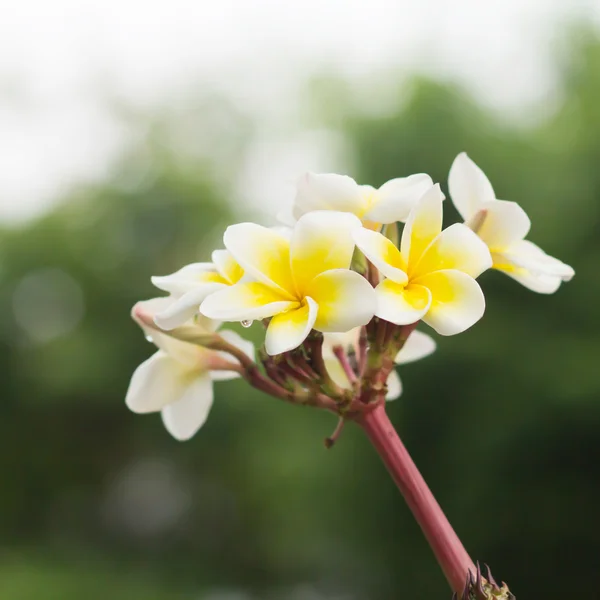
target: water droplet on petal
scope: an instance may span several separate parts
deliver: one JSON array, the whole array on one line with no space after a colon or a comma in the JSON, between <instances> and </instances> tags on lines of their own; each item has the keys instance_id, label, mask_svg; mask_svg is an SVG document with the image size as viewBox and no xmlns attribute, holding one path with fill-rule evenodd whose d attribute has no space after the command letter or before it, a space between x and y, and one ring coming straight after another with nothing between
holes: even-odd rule
<instances>
[{"instance_id":1,"label":"water droplet on petal","mask_svg":"<svg viewBox=\"0 0 600 600\"><path fill-rule=\"evenodd\" d=\"M146 341L151 342L149 343L153 343L153 339L151 335L149 335L149 334L145 336Z\"/></svg>"},{"instance_id":2,"label":"water droplet on petal","mask_svg":"<svg viewBox=\"0 0 600 600\"><path fill-rule=\"evenodd\" d=\"M242 327L247 328L251 327L251 326L253 323L253 321L251 320L242 320L241 323Z\"/></svg>"}]
</instances>

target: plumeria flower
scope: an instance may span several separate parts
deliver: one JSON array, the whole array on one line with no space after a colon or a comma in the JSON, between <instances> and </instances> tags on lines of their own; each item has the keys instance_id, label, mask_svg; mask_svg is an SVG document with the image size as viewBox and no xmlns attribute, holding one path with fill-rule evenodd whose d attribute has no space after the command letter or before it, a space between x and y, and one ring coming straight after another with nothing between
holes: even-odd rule
<instances>
[{"instance_id":1,"label":"plumeria flower","mask_svg":"<svg viewBox=\"0 0 600 600\"><path fill-rule=\"evenodd\" d=\"M291 350L301 345L312 329L323 332L343 332L369 322L375 310L376 301L373 288L360 274L349 270L355 245L351 233L361 227L361 221L352 214L329 211L316 211L302 216L295 225L290 240L270 229L249 222L230 226L225 233L223 242L234 258L254 281L243 281L210 295L201 305L201 313L211 318L226 321L249 321L271 317L266 333L265 347L268 354L273 355Z\"/></svg>"},{"instance_id":2,"label":"plumeria flower","mask_svg":"<svg viewBox=\"0 0 600 600\"><path fill-rule=\"evenodd\" d=\"M570 280L574 274L574 270L564 263L548 255L536 245L524 239L528 234L531 224L527 214L517 203L496 199L491 183L483 172L465 153L460 153L454 161L449 176L449 191L454 204L466 223L489 247L493 261L493 268L502 271L531 290L540 293L554 293L562 282Z\"/></svg>"},{"instance_id":3,"label":"plumeria flower","mask_svg":"<svg viewBox=\"0 0 600 600\"><path fill-rule=\"evenodd\" d=\"M135 413L150 413L160 411L164 425L171 435L181 441L190 439L205 422L213 402L213 381L229 380L240 376L236 371L228 370L231 365L230 355L176 339L167 334L149 326L158 312L166 309L173 299L165 297L137 303L132 312L132 316L141 327L148 338L158 347L158 351L138 367L132 376L126 398L127 407ZM253 344L231 331L223 331L218 334L252 358L254 354ZM199 335L214 333L219 324L201 316L193 324Z\"/></svg>"},{"instance_id":4,"label":"plumeria flower","mask_svg":"<svg viewBox=\"0 0 600 600\"><path fill-rule=\"evenodd\" d=\"M152 277L152 283L158 288L171 294L176 300L167 304L167 308L155 315L156 323L161 329L170 330L183 324L198 313L200 304L210 294L218 290L236 284L245 274L227 250L215 250L212 254L212 263L194 263L186 266L171 275Z\"/></svg>"},{"instance_id":5,"label":"plumeria flower","mask_svg":"<svg viewBox=\"0 0 600 600\"><path fill-rule=\"evenodd\" d=\"M415 174L407 177L392 179L377 189L369 185L359 185L351 177L343 175L306 173L297 183L297 192L292 209L292 220L296 220L306 213L317 210L332 210L352 213L361 219L364 225L377 230L381 225L405 221L411 209L422 196L433 184L431 177L425 174Z\"/></svg>"},{"instance_id":6,"label":"plumeria flower","mask_svg":"<svg viewBox=\"0 0 600 600\"><path fill-rule=\"evenodd\" d=\"M344 389L351 389L351 383L343 368L334 353L334 347L341 346L346 352L351 351L357 354L360 328L356 328L344 334L324 334L323 355L327 371L335 383ZM402 365L419 360L433 353L436 348L436 343L430 336L419 331L413 331L395 358L395 364ZM387 389L386 400L392 400L398 398L402 392L402 383L396 370L392 370L386 382Z\"/></svg>"},{"instance_id":7,"label":"plumeria flower","mask_svg":"<svg viewBox=\"0 0 600 600\"><path fill-rule=\"evenodd\" d=\"M403 231L400 250L382 234L363 228L354 232L354 238L357 246L381 273L386 277L376 288L378 303L376 315L384 320L400 325L413 323L421 319L442 335L454 335L467 329L482 317L485 307L484 296L475 278L492 265L488 247L465 225L455 224L442 231L442 195L437 183L423 197L411 212Z\"/></svg>"}]
</instances>

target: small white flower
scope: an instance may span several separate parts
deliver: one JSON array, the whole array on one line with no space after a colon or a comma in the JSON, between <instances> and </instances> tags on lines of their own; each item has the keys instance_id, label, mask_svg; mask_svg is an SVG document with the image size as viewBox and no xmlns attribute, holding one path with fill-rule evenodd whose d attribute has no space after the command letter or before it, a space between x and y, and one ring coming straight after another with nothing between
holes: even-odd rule
<instances>
[{"instance_id":1,"label":"small white flower","mask_svg":"<svg viewBox=\"0 0 600 600\"><path fill-rule=\"evenodd\" d=\"M489 249L469 228L461 224L455 224L442 231L442 194L437 184L425 194L412 211L403 230L400 249L380 233L363 228L353 232L356 245L385 278L375 289L378 303L375 315L394 324L405 325L422 320L442 335L455 335L469 328L483 316L485 305L484 295L475 279L492 264Z\"/></svg>"},{"instance_id":2,"label":"small white flower","mask_svg":"<svg viewBox=\"0 0 600 600\"><path fill-rule=\"evenodd\" d=\"M132 315L149 339L158 347L158 351L138 367L132 376L126 396L126 406L135 413L148 413L160 411L164 425L171 435L181 441L190 439L205 422L213 402L213 381L234 379L239 376L237 372L225 369L234 361L228 354L208 349L176 339L146 324L152 322L157 312L166 309L172 300L166 297L140 302L133 308ZM232 331L223 331L218 334L252 358L254 353L253 345ZM219 325L204 317L196 318L194 326L200 334L213 333Z\"/></svg>"},{"instance_id":3,"label":"small white flower","mask_svg":"<svg viewBox=\"0 0 600 600\"><path fill-rule=\"evenodd\" d=\"M296 224L289 239L270 229L251 223L244 223L231 226L225 231L224 244L253 281L243 280L232 286L212 294L202 303L201 313L211 318L226 321L248 321L271 318L266 332L265 345L267 354L274 355L291 350L301 345L312 329L323 332L342 332L367 323L372 318L376 303L373 288L361 275L349 269L355 246L351 232L362 226L360 220L352 214L329 211L315 211L302 216Z\"/></svg>"},{"instance_id":4,"label":"small white flower","mask_svg":"<svg viewBox=\"0 0 600 600\"><path fill-rule=\"evenodd\" d=\"M351 384L339 361L334 354L333 348L340 345L346 352L351 351L358 354L358 339L360 332L360 327L343 334L324 334L323 349L323 355L327 371L335 383L344 389L351 389ZM405 364L419 360L433 353L436 348L436 343L430 336L419 331L413 331L402 348L397 355L394 362L398 365ZM386 400L394 400L402 394L402 384L397 371L393 370L388 377L386 384L387 388Z\"/></svg>"},{"instance_id":5,"label":"small white flower","mask_svg":"<svg viewBox=\"0 0 600 600\"><path fill-rule=\"evenodd\" d=\"M317 210L329 210L352 213L361 219L364 225L374 229L386 224L405 221L414 205L433 184L431 177L425 174L417 174L390 180L377 189L369 185L360 185L352 178L344 175L307 173L297 181L297 192L292 209L292 214L284 220L297 220L306 213Z\"/></svg>"},{"instance_id":6,"label":"small white flower","mask_svg":"<svg viewBox=\"0 0 600 600\"><path fill-rule=\"evenodd\" d=\"M243 271L227 250L215 250L212 254L212 263L195 263L185 266L171 275L152 277L152 283L158 288L171 294L175 301L169 302L167 308L155 314L156 323L162 330L170 330L183 324L198 313L200 304L209 295L217 290L236 284L243 276Z\"/></svg>"},{"instance_id":7,"label":"small white flower","mask_svg":"<svg viewBox=\"0 0 600 600\"><path fill-rule=\"evenodd\" d=\"M531 224L527 214L517 203L496 199L491 183L481 169L463 152L456 157L451 168L449 176L449 189L452 200L465 222L489 247L493 261L493 268L502 271L529 289L539 293L554 293L563 281L568 281L574 276L574 271L570 266L547 254L535 244L524 239L528 234Z\"/></svg>"}]
</instances>

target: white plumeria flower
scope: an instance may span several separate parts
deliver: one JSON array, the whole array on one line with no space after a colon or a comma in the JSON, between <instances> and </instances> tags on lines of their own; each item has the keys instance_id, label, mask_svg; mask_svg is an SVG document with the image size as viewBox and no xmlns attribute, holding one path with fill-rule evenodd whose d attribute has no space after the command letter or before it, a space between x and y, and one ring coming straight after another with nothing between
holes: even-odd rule
<instances>
[{"instance_id":1,"label":"white plumeria flower","mask_svg":"<svg viewBox=\"0 0 600 600\"><path fill-rule=\"evenodd\" d=\"M360 185L349 176L334 174L317 174L309 172L300 178L297 184L297 192L292 209L292 220L296 220L306 213L317 210L332 210L352 213L361 219L364 225L377 230L381 225L405 221L414 205L433 184L431 177L425 174L416 174L390 180L377 189L369 185Z\"/></svg>"},{"instance_id":2,"label":"white plumeria flower","mask_svg":"<svg viewBox=\"0 0 600 600\"><path fill-rule=\"evenodd\" d=\"M265 346L268 354L274 355L294 349L304 341L312 329L324 332L336 331L343 332L369 322L373 315L376 303L373 288L360 274L349 270L355 245L351 233L362 226L360 220L352 214L327 211L316 211L305 215L297 222L289 239L270 229L251 223L244 223L231 226L225 232L224 243L234 258L255 281L241 281L233 286L210 295L201 305L201 313L211 318L226 321L248 321L272 317L266 333Z\"/></svg>"},{"instance_id":3,"label":"white plumeria flower","mask_svg":"<svg viewBox=\"0 0 600 600\"><path fill-rule=\"evenodd\" d=\"M487 246L465 225L455 224L442 231L442 195L437 183L419 202L412 211L402 233L400 250L382 234L363 228L354 232L355 244L386 278L376 288L378 303L376 315L384 320L400 325L411 324L421 319L442 335L454 335L467 329L482 317L485 307L485 298L475 278L491 266L492 262Z\"/></svg>"},{"instance_id":4,"label":"white plumeria flower","mask_svg":"<svg viewBox=\"0 0 600 600\"><path fill-rule=\"evenodd\" d=\"M181 441L190 439L205 422L213 402L213 381L233 379L240 376L236 371L226 370L232 361L230 355L176 339L155 329L150 328L145 324L151 322L157 312L165 309L172 300L166 297L140 302L134 307L132 314L147 336L158 347L158 351L138 367L132 376L126 398L127 407L135 413L150 413L160 411L164 425L171 435ZM218 334L253 359L254 351L253 344L231 331L223 331ZM200 334L214 332L219 324L201 316L194 324Z\"/></svg>"},{"instance_id":5,"label":"white plumeria flower","mask_svg":"<svg viewBox=\"0 0 600 600\"><path fill-rule=\"evenodd\" d=\"M531 223L525 211L515 202L497 200L492 185L481 169L463 152L456 157L451 168L449 176L449 190L453 203L465 221L489 247L493 261L493 268L502 271L529 289L539 293L554 293L562 282L570 280L575 272L570 266L547 254L535 244L524 239L530 230Z\"/></svg>"},{"instance_id":6,"label":"white plumeria flower","mask_svg":"<svg viewBox=\"0 0 600 600\"><path fill-rule=\"evenodd\" d=\"M356 354L358 350L358 340L360 332L360 327L343 334L324 334L323 355L327 371L335 383L344 389L351 389L352 385L339 361L334 354L334 347L340 346L346 351L353 350ZM436 348L436 343L430 336L419 331L413 331L408 338L403 347L396 356L394 361L398 366L419 360L433 353ZM402 394L402 383L396 370L392 370L386 382L387 389L386 400L394 400Z\"/></svg>"},{"instance_id":7,"label":"white plumeria flower","mask_svg":"<svg viewBox=\"0 0 600 600\"><path fill-rule=\"evenodd\" d=\"M168 304L167 308L155 315L156 324L163 330L170 330L181 325L197 314L201 303L209 295L218 290L235 284L243 277L244 272L227 250L215 250L212 254L212 263L194 263L186 266L171 275L152 277L152 283L158 288L171 294L176 300Z\"/></svg>"}]
</instances>

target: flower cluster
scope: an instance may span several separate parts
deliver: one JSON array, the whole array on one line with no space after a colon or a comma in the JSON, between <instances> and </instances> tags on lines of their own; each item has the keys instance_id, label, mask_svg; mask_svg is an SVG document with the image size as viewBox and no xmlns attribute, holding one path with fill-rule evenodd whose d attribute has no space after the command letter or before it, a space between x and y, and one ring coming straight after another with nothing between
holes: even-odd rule
<instances>
[{"instance_id":1,"label":"flower cluster","mask_svg":"<svg viewBox=\"0 0 600 600\"><path fill-rule=\"evenodd\" d=\"M464 221L442 229L443 193L427 174L418 174L391 180L377 189L341 175L309 173L300 178L292 207L279 218L284 225L270 228L249 222L229 226L222 237L225 248L213 251L210 262L189 264L171 275L151 278L155 286L170 296L136 304L132 315L159 350L135 371L127 395L127 406L137 413L160 411L166 428L178 439L189 439L204 422L213 401L212 381L242 376L256 388L290 402L324 408L347 420L381 402L398 396L402 386L393 366L421 358L435 350L435 341L414 328L421 321L443 336L457 335L475 324L484 314L485 298L476 278L490 268L500 270L533 291L550 294L574 275L573 269L524 239L531 228L529 219L519 204L497 199L488 178L464 152L456 158L449 173L449 195ZM249 324L260 320L266 329L264 344L255 362L253 346L232 331L217 331L222 321Z\"/></svg>"}]
</instances>

